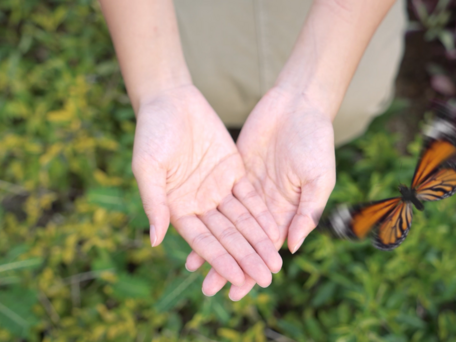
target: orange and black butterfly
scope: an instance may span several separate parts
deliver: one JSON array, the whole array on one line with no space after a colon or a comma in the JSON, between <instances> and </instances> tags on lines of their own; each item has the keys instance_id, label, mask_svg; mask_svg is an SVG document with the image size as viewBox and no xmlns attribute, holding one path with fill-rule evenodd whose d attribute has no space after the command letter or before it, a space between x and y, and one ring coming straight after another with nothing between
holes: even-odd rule
<instances>
[{"instance_id":1,"label":"orange and black butterfly","mask_svg":"<svg viewBox=\"0 0 456 342\"><path fill-rule=\"evenodd\" d=\"M346 207L340 207L330 216L330 223L334 231L340 236L348 237L363 238L372 230L377 230L373 243L376 248L383 250L391 250L397 247L404 241L411 227L413 212L413 205L420 211L424 210L423 202L440 200L453 195L456 190L456 121L452 115L440 114L425 131L424 147L413 177L411 188L403 185L399 186L399 190L402 196L383 200L350 208Z\"/></svg>"}]
</instances>

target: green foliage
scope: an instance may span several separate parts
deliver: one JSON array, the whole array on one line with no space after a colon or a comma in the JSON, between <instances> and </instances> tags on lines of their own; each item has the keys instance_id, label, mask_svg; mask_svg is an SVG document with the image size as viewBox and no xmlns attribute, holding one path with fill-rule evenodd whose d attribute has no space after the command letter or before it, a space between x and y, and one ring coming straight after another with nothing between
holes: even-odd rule
<instances>
[{"instance_id":1,"label":"green foliage","mask_svg":"<svg viewBox=\"0 0 456 342\"><path fill-rule=\"evenodd\" d=\"M338 241L317 232L310 235L300 252L293 256L284 250L284 267L267 290L256 288L242 301L234 303L227 298L228 287L210 299L201 294L202 279L209 268L190 274L183 267L189 248L172 228L161 246L151 249L148 237L148 227L130 166L134 129L134 116L127 99L105 24L95 2L81 0L63 4L31 0L23 1L3 0L0 6L0 341L206 341L264 341L284 335L296 341L429 341L456 339L456 264L454 260L455 198L427 205L424 213L416 213L410 235L401 248L389 253L377 251L367 242ZM410 183L419 151L419 138L409 146L410 155L400 156L394 147L400 136L392 136L386 132L381 121L377 121L366 136L337 151L338 183L329 204L379 199L396 194L399 182ZM405 106L397 101L393 110L401 110Z\"/></svg>"},{"instance_id":2,"label":"green foliage","mask_svg":"<svg viewBox=\"0 0 456 342\"><path fill-rule=\"evenodd\" d=\"M410 26L413 28L425 28L425 38L430 41L438 39L445 48L447 52L452 53L456 51L453 24L454 26L454 18L452 18L456 4L453 0L416 0L411 3L411 5L417 18L417 22L412 22Z\"/></svg>"}]
</instances>

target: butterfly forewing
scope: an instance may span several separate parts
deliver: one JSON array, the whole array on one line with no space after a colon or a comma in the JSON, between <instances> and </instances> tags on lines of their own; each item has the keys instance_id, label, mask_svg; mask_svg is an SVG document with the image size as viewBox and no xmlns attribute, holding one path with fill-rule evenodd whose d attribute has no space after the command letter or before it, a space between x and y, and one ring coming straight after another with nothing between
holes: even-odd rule
<instances>
[{"instance_id":1,"label":"butterfly forewing","mask_svg":"<svg viewBox=\"0 0 456 342\"><path fill-rule=\"evenodd\" d=\"M398 197L384 200L365 205L359 206L349 210L343 207L334 212L330 220L332 227L337 234L341 236L350 236L362 239L380 222L392 212L402 199Z\"/></svg>"},{"instance_id":2,"label":"butterfly forewing","mask_svg":"<svg viewBox=\"0 0 456 342\"><path fill-rule=\"evenodd\" d=\"M379 249L386 250L391 250L399 246L407 236L412 222L413 211L411 203L401 201L388 216L380 223L376 237L374 241L374 246Z\"/></svg>"},{"instance_id":3,"label":"butterfly forewing","mask_svg":"<svg viewBox=\"0 0 456 342\"><path fill-rule=\"evenodd\" d=\"M438 167L450 158L456 154L456 146L450 142L446 140L434 140L429 142L423 154L422 155L415 172L412 183L412 189L416 189L420 184L424 183L433 172L435 172Z\"/></svg>"}]
</instances>

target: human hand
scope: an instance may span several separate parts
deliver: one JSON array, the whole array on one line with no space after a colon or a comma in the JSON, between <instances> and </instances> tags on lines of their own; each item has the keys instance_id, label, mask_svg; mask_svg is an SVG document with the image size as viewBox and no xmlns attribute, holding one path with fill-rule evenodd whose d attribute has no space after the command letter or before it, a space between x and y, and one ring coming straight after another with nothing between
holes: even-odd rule
<instances>
[{"instance_id":1,"label":"human hand","mask_svg":"<svg viewBox=\"0 0 456 342\"><path fill-rule=\"evenodd\" d=\"M240 134L237 145L245 164L249 180L266 203L279 227L281 237L274 243L278 250L288 236L288 248L294 254L306 237L316 226L335 183L335 163L333 130L330 117L318 109L311 101L301 94L291 95L275 87L266 94L251 113ZM217 272L211 269L205 281L210 293L215 293L221 289L227 281ZM230 292L230 299L238 300L245 296L255 284L254 279L248 279L242 287L232 285ZM196 266L203 263L202 259L192 253L186 262Z\"/></svg>"},{"instance_id":2,"label":"human hand","mask_svg":"<svg viewBox=\"0 0 456 342\"><path fill-rule=\"evenodd\" d=\"M282 261L272 242L278 239L279 231L270 212L247 178L242 160L234 143L221 121L197 89L192 86L182 86L156 94L151 100L141 102L138 110L132 166L139 188L145 211L151 223L151 242L153 247L162 242L170 221L179 233L191 246L195 255L206 261L225 279L238 286L244 285L246 275L265 288L272 280L271 272L279 272Z\"/></svg>"}]
</instances>

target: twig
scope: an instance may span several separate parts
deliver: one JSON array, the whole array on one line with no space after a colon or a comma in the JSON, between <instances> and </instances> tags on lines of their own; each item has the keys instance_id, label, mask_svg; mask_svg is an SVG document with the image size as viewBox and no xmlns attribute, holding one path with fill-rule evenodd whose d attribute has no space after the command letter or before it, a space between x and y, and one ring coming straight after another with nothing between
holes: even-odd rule
<instances>
[{"instance_id":1,"label":"twig","mask_svg":"<svg viewBox=\"0 0 456 342\"><path fill-rule=\"evenodd\" d=\"M107 269L98 271L91 271L77 274L67 278L64 278L63 281L66 284L79 283L85 281L94 279L100 276L102 273L116 270L113 268L109 268L111 269Z\"/></svg>"},{"instance_id":2,"label":"twig","mask_svg":"<svg viewBox=\"0 0 456 342\"><path fill-rule=\"evenodd\" d=\"M89 280L95 279L103 273L106 272L110 271L115 272L115 268L109 268L111 269L107 269L98 271L92 271L81 273L62 279L62 284L55 285L50 288L51 291L58 289L63 286L68 285L75 283L79 284L81 282Z\"/></svg>"},{"instance_id":3,"label":"twig","mask_svg":"<svg viewBox=\"0 0 456 342\"><path fill-rule=\"evenodd\" d=\"M18 185L14 184L1 180L0 181L0 189L4 190L11 193L18 195L23 195L29 192L24 188Z\"/></svg>"},{"instance_id":4,"label":"twig","mask_svg":"<svg viewBox=\"0 0 456 342\"><path fill-rule=\"evenodd\" d=\"M265 328L265 333L266 337L273 340L273 341L280 342L295 342L295 340L293 340L285 336L280 334L269 328L267 328L266 330Z\"/></svg>"},{"instance_id":5,"label":"twig","mask_svg":"<svg viewBox=\"0 0 456 342\"><path fill-rule=\"evenodd\" d=\"M60 317L58 313L52 304L52 303L44 293L40 291L39 294L39 298L41 303L45 309L49 316L51 320L54 324L58 324L60 320Z\"/></svg>"},{"instance_id":6,"label":"twig","mask_svg":"<svg viewBox=\"0 0 456 342\"><path fill-rule=\"evenodd\" d=\"M71 291L72 303L74 307L80 307L81 302L80 297L80 289L79 282L72 282L71 285Z\"/></svg>"},{"instance_id":7,"label":"twig","mask_svg":"<svg viewBox=\"0 0 456 342\"><path fill-rule=\"evenodd\" d=\"M200 341L209 342L220 342L220 340L214 340L207 337L203 335L199 332L198 332L193 329L192 330L193 334L198 337L198 338Z\"/></svg>"},{"instance_id":8,"label":"twig","mask_svg":"<svg viewBox=\"0 0 456 342\"><path fill-rule=\"evenodd\" d=\"M145 339L145 334L141 332L139 332L136 338L136 342L143 342Z\"/></svg>"}]
</instances>

